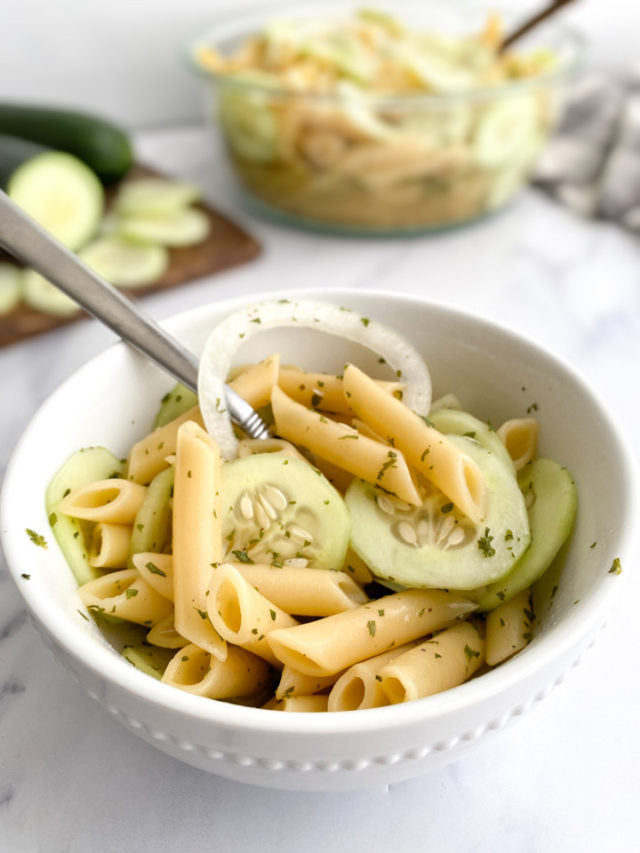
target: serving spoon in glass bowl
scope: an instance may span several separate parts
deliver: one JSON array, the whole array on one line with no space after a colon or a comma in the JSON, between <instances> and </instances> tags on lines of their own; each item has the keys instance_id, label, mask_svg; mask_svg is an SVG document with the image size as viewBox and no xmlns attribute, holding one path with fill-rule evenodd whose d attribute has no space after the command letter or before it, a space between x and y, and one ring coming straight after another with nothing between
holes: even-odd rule
<instances>
[{"instance_id":1,"label":"serving spoon in glass bowl","mask_svg":"<svg viewBox=\"0 0 640 853\"><path fill-rule=\"evenodd\" d=\"M141 310L130 300L86 265L29 216L4 193L0 190L0 246L9 252L13 257L34 269L133 347L150 358L188 388L197 392L199 362L196 356ZM240 395L227 385L225 389L227 408L232 421L252 438L267 438L272 435L260 416Z\"/></svg>"}]
</instances>

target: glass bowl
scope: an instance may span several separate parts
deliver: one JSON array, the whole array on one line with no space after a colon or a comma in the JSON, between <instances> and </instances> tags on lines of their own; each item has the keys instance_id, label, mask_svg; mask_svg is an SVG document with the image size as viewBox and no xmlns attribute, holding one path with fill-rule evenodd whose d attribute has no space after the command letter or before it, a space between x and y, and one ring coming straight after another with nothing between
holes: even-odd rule
<instances>
[{"instance_id":1,"label":"glass bowl","mask_svg":"<svg viewBox=\"0 0 640 853\"><path fill-rule=\"evenodd\" d=\"M210 48L227 57L265 27L264 10L219 24L189 45L189 65L205 79L208 117L218 124L234 171L253 208L281 221L333 231L375 235L435 231L476 220L506 205L529 180L539 154L559 115L566 82L576 70L581 53L581 41L575 34L554 24L540 27L514 51L515 56L550 50L556 59L550 71L468 91L469 81L449 77L441 81L444 92L435 94L418 91L395 95L369 93L361 86L342 79L337 90L321 93L299 87L294 91L264 72L247 70L230 77L207 68L202 59ZM394 14L415 32L466 34L480 32L487 9L468 2L455 3L393 3ZM303 5L269 12L269 20L302 22L348 16L353 4L328 2L319 7Z\"/></svg>"}]
</instances>

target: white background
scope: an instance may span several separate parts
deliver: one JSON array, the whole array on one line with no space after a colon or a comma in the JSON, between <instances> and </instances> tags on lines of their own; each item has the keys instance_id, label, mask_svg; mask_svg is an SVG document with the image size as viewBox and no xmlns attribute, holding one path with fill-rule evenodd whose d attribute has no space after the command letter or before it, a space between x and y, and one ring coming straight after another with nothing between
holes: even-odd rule
<instances>
[{"instance_id":1,"label":"white background","mask_svg":"<svg viewBox=\"0 0 640 853\"><path fill-rule=\"evenodd\" d=\"M200 85L185 68L179 54L188 41L208 28L221 15L249 8L274 6L267 0L82 0L0 0L0 21L3 34L0 53L0 98L62 103L97 111L134 129L193 121L200 116ZM640 60L638 37L640 30L640 4L635 0L576 0L575 7L562 12L563 19L579 28L589 39L588 62L600 66L619 66ZM546 0L503 0L493 5L525 12L545 5ZM363 0L362 5L376 6L375 0ZM462 0L441 0L449 4Z\"/></svg>"}]
</instances>

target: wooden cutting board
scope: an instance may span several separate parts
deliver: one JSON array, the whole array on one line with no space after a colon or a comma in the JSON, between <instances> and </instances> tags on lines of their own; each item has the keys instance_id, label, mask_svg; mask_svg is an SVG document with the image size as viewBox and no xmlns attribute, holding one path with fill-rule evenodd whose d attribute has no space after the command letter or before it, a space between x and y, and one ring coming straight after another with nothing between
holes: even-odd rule
<instances>
[{"instance_id":1,"label":"wooden cutting board","mask_svg":"<svg viewBox=\"0 0 640 853\"><path fill-rule=\"evenodd\" d=\"M170 263L164 276L152 284L137 288L122 290L126 295L134 299L181 285L253 259L259 254L261 247L253 237L207 204L195 205L206 214L210 221L210 233L204 241L194 246L169 249ZM34 310L23 304L8 313L0 316L0 347L76 322L87 316L83 311L71 317L61 318ZM141 177L161 174L140 164L132 169L124 181L131 181ZM108 189L106 203L108 208L117 190L117 186ZM0 252L0 260L14 260Z\"/></svg>"}]
</instances>

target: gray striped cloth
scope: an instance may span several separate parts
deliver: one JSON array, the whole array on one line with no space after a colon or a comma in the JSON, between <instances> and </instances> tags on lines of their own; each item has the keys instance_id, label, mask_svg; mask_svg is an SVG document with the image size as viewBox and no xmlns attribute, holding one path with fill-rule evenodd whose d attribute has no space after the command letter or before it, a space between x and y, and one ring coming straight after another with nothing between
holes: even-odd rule
<instances>
[{"instance_id":1,"label":"gray striped cloth","mask_svg":"<svg viewBox=\"0 0 640 853\"><path fill-rule=\"evenodd\" d=\"M542 154L536 170L535 182L580 216L613 220L640 234L640 64L615 78L597 72L581 78L568 93L565 112L552 139Z\"/></svg>"}]
</instances>

